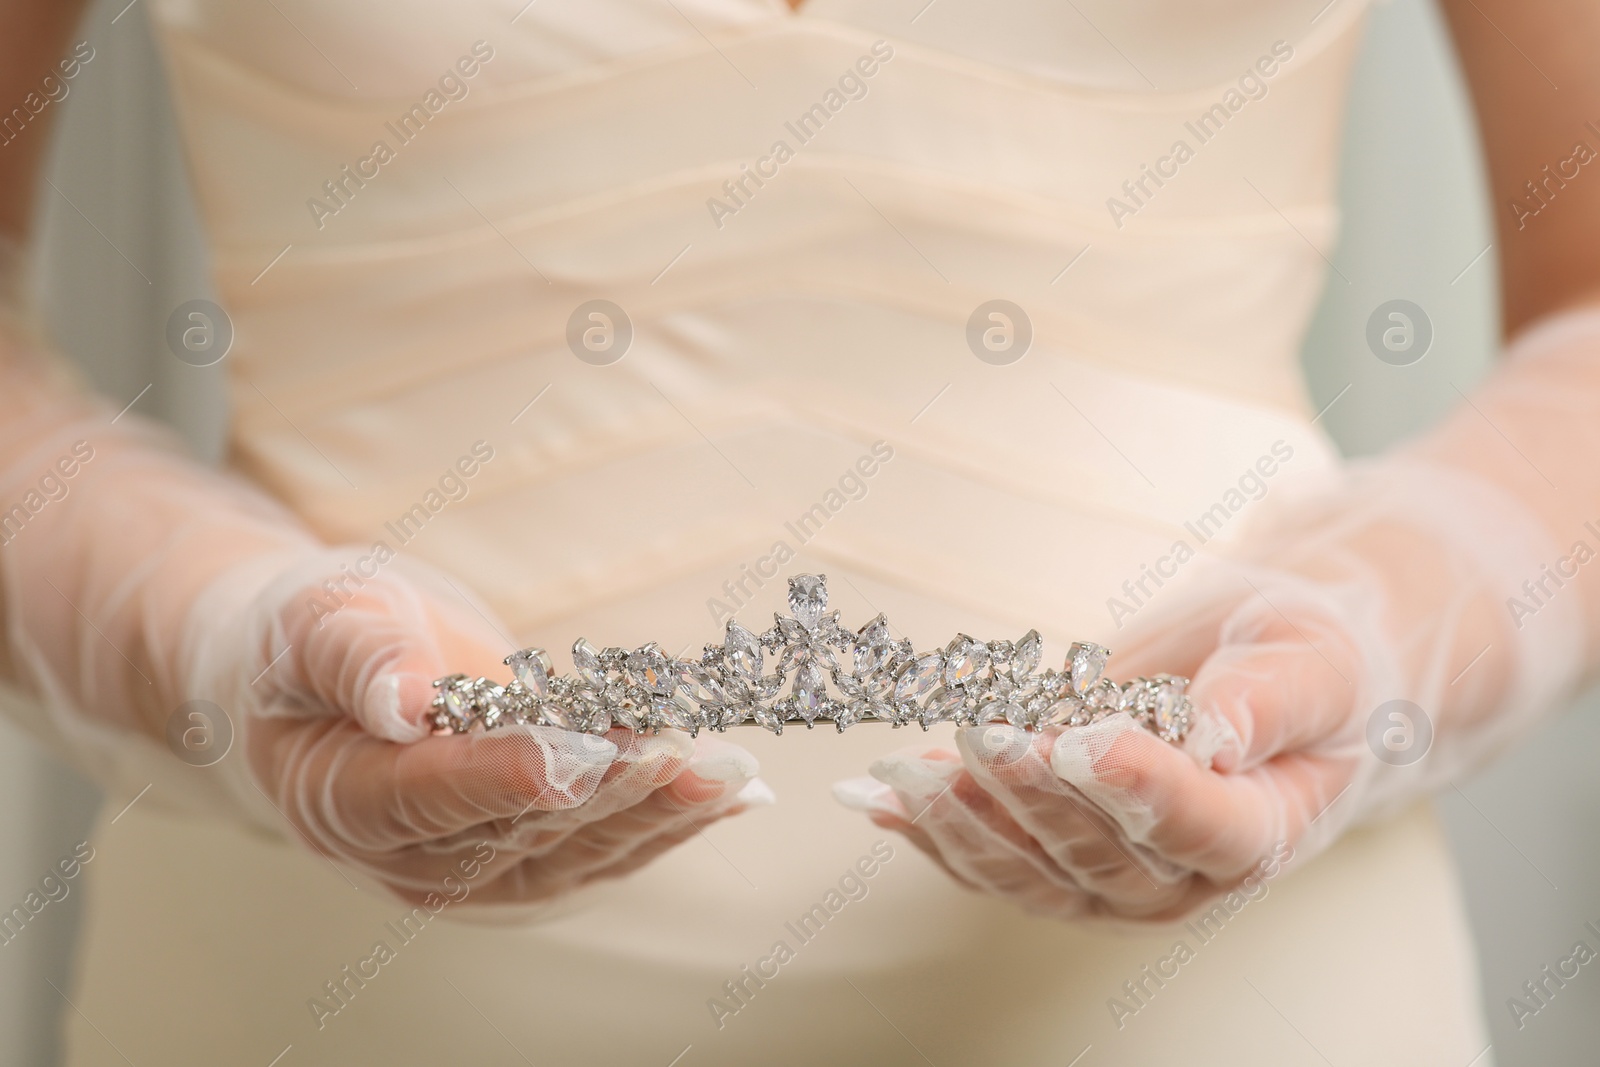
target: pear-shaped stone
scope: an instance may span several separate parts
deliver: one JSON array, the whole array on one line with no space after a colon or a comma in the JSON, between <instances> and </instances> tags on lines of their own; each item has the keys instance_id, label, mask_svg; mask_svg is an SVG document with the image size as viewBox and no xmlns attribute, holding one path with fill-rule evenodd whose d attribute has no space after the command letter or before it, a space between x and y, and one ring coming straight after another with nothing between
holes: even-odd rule
<instances>
[{"instance_id":1,"label":"pear-shaped stone","mask_svg":"<svg viewBox=\"0 0 1600 1067\"><path fill-rule=\"evenodd\" d=\"M553 667L551 658L545 650L538 648L528 648L514 653L503 661L511 668L515 680L528 692L539 700L544 700L549 696Z\"/></svg>"},{"instance_id":2,"label":"pear-shaped stone","mask_svg":"<svg viewBox=\"0 0 1600 1067\"><path fill-rule=\"evenodd\" d=\"M800 624L807 629L816 628L826 607L828 598L825 575L798 575L789 579L789 591L788 600L791 611Z\"/></svg>"}]
</instances>

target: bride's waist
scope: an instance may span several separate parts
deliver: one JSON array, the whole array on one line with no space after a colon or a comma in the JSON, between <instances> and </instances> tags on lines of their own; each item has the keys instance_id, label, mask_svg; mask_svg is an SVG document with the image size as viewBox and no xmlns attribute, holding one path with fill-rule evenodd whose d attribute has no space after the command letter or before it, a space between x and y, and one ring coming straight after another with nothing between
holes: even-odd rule
<instances>
[{"instance_id":1,"label":"bride's waist","mask_svg":"<svg viewBox=\"0 0 1600 1067\"><path fill-rule=\"evenodd\" d=\"M359 403L296 411L283 395L271 396L270 418L251 408L237 422L234 458L331 538L421 556L460 574L522 629L596 601L628 600L642 590L678 584L699 618L708 599L786 572L799 555L877 575L894 585L946 582L968 603L996 596L1023 617L1061 603L1063 589L1115 588L1185 540L1192 554L1239 531L1269 493L1299 472L1333 462L1327 442L1303 415L1102 367L1038 341L1009 366L985 362L939 328L914 318L826 344L800 320L745 330L735 316L681 317L635 339L620 362L595 366L562 349L436 378L425 388L373 387ZM757 352L739 343L759 335L766 348Z\"/></svg>"}]
</instances>

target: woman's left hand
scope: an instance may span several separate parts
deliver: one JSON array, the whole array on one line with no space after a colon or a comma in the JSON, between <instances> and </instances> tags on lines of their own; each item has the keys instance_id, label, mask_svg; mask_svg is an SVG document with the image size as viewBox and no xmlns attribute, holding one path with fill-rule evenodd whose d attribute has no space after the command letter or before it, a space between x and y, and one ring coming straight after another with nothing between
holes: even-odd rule
<instances>
[{"instance_id":1,"label":"woman's left hand","mask_svg":"<svg viewBox=\"0 0 1600 1067\"><path fill-rule=\"evenodd\" d=\"M1490 486L1437 466L1390 463L1374 465L1294 514L1294 525L1258 537L1185 603L1149 604L1112 661L1127 676L1162 673L1189 675L1196 721L1182 747L1163 741L1123 712L1089 725L1029 733L1001 724L960 729L953 746L906 749L875 762L871 776L837 785L838 799L903 834L962 882L1049 916L1159 920L1176 918L1287 860L1319 851L1356 819L1392 809L1471 765L1556 696L1577 654L1568 640L1565 668L1537 669L1503 607L1506 591L1548 551L1536 526ZM1583 623L1566 620L1575 642Z\"/></svg>"}]
</instances>

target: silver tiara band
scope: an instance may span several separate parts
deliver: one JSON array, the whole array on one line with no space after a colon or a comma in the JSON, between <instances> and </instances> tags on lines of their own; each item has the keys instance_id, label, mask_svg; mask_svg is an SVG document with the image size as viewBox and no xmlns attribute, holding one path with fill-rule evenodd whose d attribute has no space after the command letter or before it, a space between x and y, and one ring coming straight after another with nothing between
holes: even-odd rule
<instances>
[{"instance_id":1,"label":"silver tiara band","mask_svg":"<svg viewBox=\"0 0 1600 1067\"><path fill-rule=\"evenodd\" d=\"M895 640L882 613L854 632L839 626L837 611L827 612L826 576L800 575L789 579L790 616L774 614L775 626L760 635L729 619L723 645L706 645L697 661L670 657L654 642L632 651L619 648L598 649L581 637L572 647L575 674L556 676L547 651L530 647L505 658L515 678L505 685L457 673L435 681L434 732L451 735L521 723L599 734L616 726L640 733L677 728L691 733L754 724L780 735L786 725L833 724L839 731L863 721L929 727L946 721L968 726L1002 722L1027 730L1083 725L1125 713L1165 740L1180 743L1190 727L1194 710L1185 692L1189 679L1163 674L1119 684L1102 676L1109 651L1096 643L1072 643L1062 670L1039 670L1043 642L1035 629L1015 641L980 641L960 634L941 650L917 652L908 640Z\"/></svg>"}]
</instances>

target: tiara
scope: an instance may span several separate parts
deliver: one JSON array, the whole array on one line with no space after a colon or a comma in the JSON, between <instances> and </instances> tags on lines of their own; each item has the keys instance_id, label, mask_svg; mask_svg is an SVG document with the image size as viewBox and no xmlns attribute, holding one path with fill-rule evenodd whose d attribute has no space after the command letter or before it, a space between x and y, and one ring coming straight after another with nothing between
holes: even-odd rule
<instances>
[{"instance_id":1,"label":"tiara","mask_svg":"<svg viewBox=\"0 0 1600 1067\"><path fill-rule=\"evenodd\" d=\"M1072 643L1061 670L1039 670L1043 641L1035 629L1015 641L980 641L961 633L942 649L917 653L908 640L896 641L882 612L855 632L840 626L837 611L825 612L828 596L824 575L799 575L788 579L790 615L774 614L775 626L759 635L730 618L723 645L706 645L698 661L670 657L655 642L634 650L596 647L580 637L571 648L575 674L558 677L546 650L528 647L504 659L515 677L507 685L458 673L434 681L434 733L457 734L521 723L599 734L617 726L642 734L671 728L697 732L754 724L780 735L786 726L831 723L840 731L863 721L929 727L946 721L968 726L1002 722L1027 730L1083 725L1125 713L1168 742L1181 742L1194 719L1186 678L1164 674L1120 684L1101 676L1110 652L1096 643Z\"/></svg>"}]
</instances>

